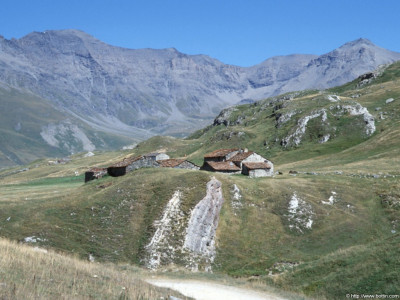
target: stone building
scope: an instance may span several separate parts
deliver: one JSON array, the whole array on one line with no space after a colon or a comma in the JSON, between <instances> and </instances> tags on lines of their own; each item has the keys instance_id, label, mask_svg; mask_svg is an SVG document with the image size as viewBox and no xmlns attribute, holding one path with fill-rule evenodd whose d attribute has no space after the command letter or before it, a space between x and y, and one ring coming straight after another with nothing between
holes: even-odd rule
<instances>
[{"instance_id":1,"label":"stone building","mask_svg":"<svg viewBox=\"0 0 400 300\"><path fill-rule=\"evenodd\" d=\"M273 168L269 163L263 162L244 162L242 165L242 173L243 175L247 175L252 178L261 177L273 176Z\"/></svg>"},{"instance_id":2,"label":"stone building","mask_svg":"<svg viewBox=\"0 0 400 300\"><path fill-rule=\"evenodd\" d=\"M154 160L152 156L136 156L138 157L134 157L126 158L122 161L115 164L107 168L107 171L109 175L115 177L122 176L129 172L140 168L151 167L158 167L160 166L156 160Z\"/></svg>"},{"instance_id":3,"label":"stone building","mask_svg":"<svg viewBox=\"0 0 400 300\"><path fill-rule=\"evenodd\" d=\"M264 176L273 176L273 170L274 172L273 164L272 162L258 154L252 151L248 151L245 149L244 151L240 152L229 160L242 169L243 169L243 164L246 163L265 163L269 165L269 167L270 171L264 174L269 174ZM257 172L261 175L264 172ZM244 174L247 175L249 174ZM259 177L261 176L256 176Z\"/></svg>"},{"instance_id":4,"label":"stone building","mask_svg":"<svg viewBox=\"0 0 400 300\"><path fill-rule=\"evenodd\" d=\"M97 168L95 167L85 172L85 183L92 180L101 178L105 175L107 174L107 168Z\"/></svg>"},{"instance_id":5,"label":"stone building","mask_svg":"<svg viewBox=\"0 0 400 300\"><path fill-rule=\"evenodd\" d=\"M273 176L273 163L260 155L252 151L248 151L247 149L241 149L236 148L232 149L219 149L205 155L203 165L200 169L214 172L233 173L240 173L252 177ZM243 165L247 164L246 167Z\"/></svg>"}]
</instances>

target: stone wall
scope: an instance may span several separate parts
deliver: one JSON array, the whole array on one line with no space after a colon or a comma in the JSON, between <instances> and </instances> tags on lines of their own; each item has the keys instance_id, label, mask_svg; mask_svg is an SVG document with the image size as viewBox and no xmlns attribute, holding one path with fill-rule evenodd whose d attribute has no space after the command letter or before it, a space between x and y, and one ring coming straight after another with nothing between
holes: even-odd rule
<instances>
[{"instance_id":1,"label":"stone wall","mask_svg":"<svg viewBox=\"0 0 400 300\"><path fill-rule=\"evenodd\" d=\"M137 169L144 168L155 167L159 167L160 165L154 160L150 158L142 158L134 162L127 166L127 170L125 171L129 172Z\"/></svg>"},{"instance_id":2,"label":"stone wall","mask_svg":"<svg viewBox=\"0 0 400 300\"><path fill-rule=\"evenodd\" d=\"M194 164L188 161L185 161L183 162L179 165L176 167L174 168L184 169L199 170L200 168L201 167L197 166Z\"/></svg>"},{"instance_id":3,"label":"stone wall","mask_svg":"<svg viewBox=\"0 0 400 300\"><path fill-rule=\"evenodd\" d=\"M272 176L273 174L274 173L270 171L272 170L264 169L258 169L254 170L250 170L249 172L249 176L250 178L265 177Z\"/></svg>"}]
</instances>

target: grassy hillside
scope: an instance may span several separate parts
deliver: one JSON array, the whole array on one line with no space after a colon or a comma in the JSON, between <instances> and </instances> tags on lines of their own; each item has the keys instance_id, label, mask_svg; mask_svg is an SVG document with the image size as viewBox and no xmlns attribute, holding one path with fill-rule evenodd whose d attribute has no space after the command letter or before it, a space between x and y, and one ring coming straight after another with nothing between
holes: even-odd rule
<instances>
[{"instance_id":1,"label":"grassy hillside","mask_svg":"<svg viewBox=\"0 0 400 300\"><path fill-rule=\"evenodd\" d=\"M205 196L207 183L213 175L222 183L224 199L216 235L216 256L212 266L214 272L240 277L263 284L270 284L308 296L324 299L343 299L347 293L366 294L397 294L400 281L399 225L400 196L399 192L400 106L399 63L388 67L381 77L362 85L357 80L342 87L321 92L309 91L268 99L254 104L240 106L221 113L214 124L184 140L167 137L154 137L138 145L134 150L97 153L92 158L77 154L66 165L49 165L46 159L37 161L27 166L30 170L19 172L19 168L0 171L0 236L19 241L74 254L85 259L91 256L101 262L120 262L146 265L147 246L156 232L165 210L176 191L181 191L179 222L187 222L193 208ZM165 149L172 157L187 157L200 165L203 154L222 147L246 147L272 160L276 169L284 174L270 178L251 179L242 175L213 174L203 171L168 169L141 169L119 178L106 177L84 184L82 173L91 166L107 166L127 156ZM177 266L185 266L187 261L181 253L169 251L175 255L163 257L164 268L175 270ZM368 112L374 119L375 130L368 133L368 123L363 114L353 115L347 106ZM182 244L183 231L176 231L170 239L172 250ZM297 130L305 119L310 117L303 132L299 135ZM297 174L288 174L288 170L297 170ZM329 133L329 138L320 143Z\"/></svg>"}]
</instances>

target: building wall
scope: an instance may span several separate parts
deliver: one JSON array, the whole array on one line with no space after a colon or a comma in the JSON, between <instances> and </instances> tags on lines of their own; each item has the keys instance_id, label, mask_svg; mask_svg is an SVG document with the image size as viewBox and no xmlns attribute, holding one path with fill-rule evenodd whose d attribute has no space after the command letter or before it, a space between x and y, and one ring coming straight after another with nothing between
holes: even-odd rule
<instances>
[{"instance_id":1,"label":"building wall","mask_svg":"<svg viewBox=\"0 0 400 300\"><path fill-rule=\"evenodd\" d=\"M107 168L107 173L111 176L115 177L122 176L126 174L126 167L111 167Z\"/></svg>"},{"instance_id":2,"label":"building wall","mask_svg":"<svg viewBox=\"0 0 400 300\"><path fill-rule=\"evenodd\" d=\"M206 170L204 171L214 172L214 171L210 166L208 163L204 162L205 163L201 166L200 170Z\"/></svg>"},{"instance_id":3,"label":"building wall","mask_svg":"<svg viewBox=\"0 0 400 300\"><path fill-rule=\"evenodd\" d=\"M149 167L159 167L159 164L154 160L150 158L143 158L141 159L136 161L127 166L127 172L129 172L137 169Z\"/></svg>"},{"instance_id":4,"label":"building wall","mask_svg":"<svg viewBox=\"0 0 400 300\"><path fill-rule=\"evenodd\" d=\"M85 183L92 180L96 179L95 175L94 177L94 172L90 171L86 171L88 172L85 172Z\"/></svg>"},{"instance_id":5,"label":"building wall","mask_svg":"<svg viewBox=\"0 0 400 300\"><path fill-rule=\"evenodd\" d=\"M207 161L217 162L221 162L224 161L224 157L210 157L208 158L204 158L205 163Z\"/></svg>"},{"instance_id":6,"label":"building wall","mask_svg":"<svg viewBox=\"0 0 400 300\"><path fill-rule=\"evenodd\" d=\"M253 178L262 177L266 177L274 175L267 169L257 169L255 170L250 170L249 175L249 177Z\"/></svg>"},{"instance_id":7,"label":"building wall","mask_svg":"<svg viewBox=\"0 0 400 300\"><path fill-rule=\"evenodd\" d=\"M188 161L185 161L176 167L175 168L185 169L198 170L201 168Z\"/></svg>"},{"instance_id":8,"label":"building wall","mask_svg":"<svg viewBox=\"0 0 400 300\"><path fill-rule=\"evenodd\" d=\"M270 172L272 174L267 176L272 176L274 168L273 163L270 161L266 159L260 155L254 153L248 157L244 160L241 162L267 162L271 167ZM242 164L240 166L242 169Z\"/></svg>"},{"instance_id":9,"label":"building wall","mask_svg":"<svg viewBox=\"0 0 400 300\"><path fill-rule=\"evenodd\" d=\"M103 170L99 171L89 171L85 172L85 182L91 181L92 180L101 178L105 175L107 174L107 170Z\"/></svg>"}]
</instances>

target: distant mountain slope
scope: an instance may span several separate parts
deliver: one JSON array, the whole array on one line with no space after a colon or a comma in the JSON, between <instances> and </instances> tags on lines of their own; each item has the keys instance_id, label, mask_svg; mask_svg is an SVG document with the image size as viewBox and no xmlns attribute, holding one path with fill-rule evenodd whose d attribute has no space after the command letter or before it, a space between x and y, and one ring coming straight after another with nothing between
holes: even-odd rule
<instances>
[{"instance_id":1,"label":"distant mountain slope","mask_svg":"<svg viewBox=\"0 0 400 300\"><path fill-rule=\"evenodd\" d=\"M374 74L368 74L344 85L323 91L308 91L289 93L253 103L225 109L218 115L213 124L185 139L159 136L150 138L129 151L103 152L87 158L83 153L72 156L67 164L49 165L46 160L39 160L24 167L25 172L19 172L20 168L0 171L0 236L42 248L52 248L84 258L92 257L98 262L112 262L138 264L163 272L170 270L176 277L183 268L227 274L261 284L266 283L316 299L343 299L343 293L398 294L400 247L400 193L400 61ZM173 158L183 157L200 164L205 154L219 148L247 147L274 162L275 177L251 179L247 176L168 168L141 168L120 177L107 176L85 183L83 173L93 166L106 167L124 159L163 149Z\"/></svg>"},{"instance_id":2,"label":"distant mountain slope","mask_svg":"<svg viewBox=\"0 0 400 300\"><path fill-rule=\"evenodd\" d=\"M0 124L0 167L12 166L16 164L25 164L39 158L46 157L62 157L76 152L85 151L92 151L97 148L110 149L114 147L120 147L130 141L126 137L93 129L80 120L70 115L67 115L55 109L51 104L49 100L44 99L29 92L9 87L10 86L0 84L0 109L1 113Z\"/></svg>"},{"instance_id":3,"label":"distant mountain slope","mask_svg":"<svg viewBox=\"0 0 400 300\"><path fill-rule=\"evenodd\" d=\"M257 100L290 91L311 88L326 88L345 83L366 72L373 70L379 65L393 62L400 59L400 54L376 46L368 40L360 39L346 44L336 50L320 56L314 55L296 55L273 57L255 66L246 68L224 64L217 60L204 55L187 55L179 52L175 49L126 49L108 45L81 31L75 30L62 30L31 33L22 38L8 40L0 36L0 82L17 89L23 89L49 101L67 118L78 119L94 130L127 137L126 143L132 139L141 140L153 135L160 134L183 136L209 123L221 109L243 101ZM105 147L98 144L100 149Z\"/></svg>"}]
</instances>

